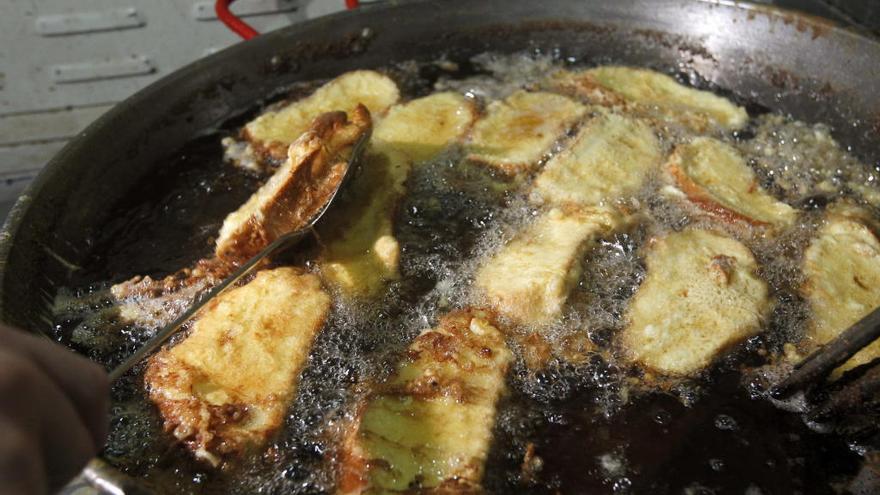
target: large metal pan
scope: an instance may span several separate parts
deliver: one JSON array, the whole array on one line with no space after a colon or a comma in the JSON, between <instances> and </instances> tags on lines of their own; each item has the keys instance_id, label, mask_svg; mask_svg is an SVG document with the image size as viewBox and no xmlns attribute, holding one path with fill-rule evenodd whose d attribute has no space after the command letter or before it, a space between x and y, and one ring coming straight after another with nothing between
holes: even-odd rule
<instances>
[{"instance_id":1,"label":"large metal pan","mask_svg":"<svg viewBox=\"0 0 880 495\"><path fill-rule=\"evenodd\" d=\"M112 218L113 206L141 187L166 154L297 81L330 77L354 68L381 67L397 61L433 59L444 53L456 59L484 51L554 50L583 59L686 70L758 104L803 120L828 122L835 128L834 134L866 162L874 165L880 154L880 44L821 19L760 6L729 1L651 0L584 1L580 0L501 0L481 1L449 0L406 2L318 19L244 42L179 70L121 103L76 137L53 159L16 204L3 229L0 250L0 318L7 323L37 332L46 330L49 305L57 286L70 278L71 271L97 256L112 257L112 253L96 253L90 241ZM120 279L134 273L118 273Z\"/></svg>"}]
</instances>

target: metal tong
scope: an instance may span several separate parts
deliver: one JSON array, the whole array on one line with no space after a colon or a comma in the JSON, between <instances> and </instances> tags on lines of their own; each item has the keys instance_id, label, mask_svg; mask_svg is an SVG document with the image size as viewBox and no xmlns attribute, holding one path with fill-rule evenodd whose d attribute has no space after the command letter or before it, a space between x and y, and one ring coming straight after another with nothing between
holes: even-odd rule
<instances>
[{"instance_id":1,"label":"metal tong","mask_svg":"<svg viewBox=\"0 0 880 495\"><path fill-rule=\"evenodd\" d=\"M880 308L877 308L798 364L789 376L770 390L771 397L782 399L805 387L822 379L854 355L880 337ZM810 412L811 419L822 420L836 414L858 408L865 400L876 396L880 389L880 365L875 364L862 375L848 384L830 394L827 399Z\"/></svg>"}]
</instances>

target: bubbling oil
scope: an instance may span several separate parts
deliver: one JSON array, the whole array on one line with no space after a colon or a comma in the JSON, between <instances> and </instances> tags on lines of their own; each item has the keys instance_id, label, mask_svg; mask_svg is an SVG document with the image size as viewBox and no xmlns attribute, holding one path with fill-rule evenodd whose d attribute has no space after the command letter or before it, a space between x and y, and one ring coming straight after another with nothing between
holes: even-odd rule
<instances>
[{"instance_id":1,"label":"bubbling oil","mask_svg":"<svg viewBox=\"0 0 880 495\"><path fill-rule=\"evenodd\" d=\"M801 257L829 201L845 198L871 209L878 205L877 174L835 143L826 127L805 124L782 115L755 115L747 132L714 135L740 149L769 192L800 209L799 221L774 236L714 221L665 193L663 179L653 176L626 204L639 213L635 224L599 240L582 258L583 272L561 317L540 330L540 342L530 338L535 330L511 325L507 336L517 358L508 380L509 392L500 402L484 485L492 493L831 493L831 486L843 486L858 470L861 455L879 444L811 430L796 413L779 409L765 399L766 383L749 371L771 365L787 343L799 341L809 311L799 295ZM366 302L336 295L327 324L314 345L283 427L267 448L215 471L195 462L163 432L157 411L148 401L138 372L114 386L111 432L106 456L123 471L145 479L156 491L172 493L332 493L335 489L336 452L361 400L393 370L411 340L445 313L476 303L471 288L475 270L539 213L527 200L529 177L512 178L467 160L464 150L454 146L432 160L415 166L395 217L395 235L401 244L401 275L381 297ZM658 385L619 358L615 336L625 327L627 306L645 276L644 252L650 239L691 226L726 231L753 250L776 306L763 334L746 342L697 378ZM184 265L150 264L155 238L171 245L186 232L163 224L182 215L202 233L215 227L259 185L249 171L231 172L218 147L200 144L180 153L190 157L182 166L156 174L164 195L120 206L118 228L101 246L108 253L124 253L134 268L157 266L167 273ZM468 61L402 64L389 70L411 98L435 90L456 90L482 104L521 89L535 89L550 70L582 62L534 52L509 55L486 53ZM62 290L56 300L55 337L110 367L131 351L153 331L121 322L107 283L136 274L122 269L113 278L94 266L78 276L89 288ZM657 130L664 153L692 137L691 131L671 125ZM213 207L199 212L181 199L197 177ZM193 261L209 250L210 235L203 234L201 244L169 258L179 263ZM316 247L306 245L297 258L309 269ZM222 128L213 138L232 137L240 121ZM530 359L540 345L544 359ZM563 136L550 153L559 149L570 136ZM243 186L231 194L230 183Z\"/></svg>"}]
</instances>

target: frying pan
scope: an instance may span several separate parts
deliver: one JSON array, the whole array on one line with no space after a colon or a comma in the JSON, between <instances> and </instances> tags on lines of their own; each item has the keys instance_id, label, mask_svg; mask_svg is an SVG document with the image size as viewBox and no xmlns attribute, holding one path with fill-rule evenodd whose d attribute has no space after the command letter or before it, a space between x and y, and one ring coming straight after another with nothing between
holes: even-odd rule
<instances>
[{"instance_id":1,"label":"frying pan","mask_svg":"<svg viewBox=\"0 0 880 495\"><path fill-rule=\"evenodd\" d=\"M244 42L192 64L160 80L115 107L70 142L46 167L15 205L0 235L0 319L9 324L40 333L49 327L50 305L57 288L70 280L72 273L98 255L111 260L113 253L97 253L93 238L113 219L114 205L140 190L167 154L275 95L297 81L328 78L355 68L384 67L407 60L433 60L442 55L458 60L488 50L507 52L529 49L589 61L622 63L690 73L752 102L808 122L826 122L834 128L833 135L869 165L880 165L880 43L817 18L767 7L729 1L651 0L582 1L578 0L501 0L481 1L448 0L395 3L317 19ZM116 273L119 280L135 273Z\"/></svg>"}]
</instances>

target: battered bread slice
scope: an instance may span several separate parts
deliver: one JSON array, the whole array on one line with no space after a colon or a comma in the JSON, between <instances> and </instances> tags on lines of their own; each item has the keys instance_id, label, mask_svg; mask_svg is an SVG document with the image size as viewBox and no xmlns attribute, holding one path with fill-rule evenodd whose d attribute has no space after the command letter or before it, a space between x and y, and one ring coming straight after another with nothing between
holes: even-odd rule
<instances>
[{"instance_id":1,"label":"battered bread slice","mask_svg":"<svg viewBox=\"0 0 880 495\"><path fill-rule=\"evenodd\" d=\"M670 179L688 200L702 209L727 222L743 221L756 226L788 226L796 219L797 213L792 207L775 199L760 186L753 171L735 148L713 138L699 137L686 144L677 146L664 167Z\"/></svg>"},{"instance_id":2,"label":"battered bread slice","mask_svg":"<svg viewBox=\"0 0 880 495\"><path fill-rule=\"evenodd\" d=\"M216 466L227 456L234 456L262 444L282 424L286 409L295 393L300 373L305 364L315 337L323 326L330 307L330 298L321 287L318 277L287 267L259 272L249 284L228 291L213 301L199 314L186 339L173 347L164 349L149 359L144 379L151 400L157 405L167 431L191 450L195 457Z\"/></svg>"},{"instance_id":3,"label":"battered bread slice","mask_svg":"<svg viewBox=\"0 0 880 495\"><path fill-rule=\"evenodd\" d=\"M332 112L321 115L313 122L311 127L290 146L287 160L260 189L255 192L243 206L225 218L216 243L215 253L218 258L234 261L246 260L257 253L281 235L301 228L307 224L323 206L336 189L343 177L357 142L370 134L372 127L370 115L364 105L356 105L348 121L344 112Z\"/></svg>"},{"instance_id":4,"label":"battered bread slice","mask_svg":"<svg viewBox=\"0 0 880 495\"><path fill-rule=\"evenodd\" d=\"M585 107L569 98L554 93L517 91L502 101L489 103L485 117L475 124L469 145L469 159L490 165L510 174L533 169L555 141L559 139L586 111Z\"/></svg>"},{"instance_id":5,"label":"battered bread slice","mask_svg":"<svg viewBox=\"0 0 880 495\"><path fill-rule=\"evenodd\" d=\"M549 86L566 93L576 95L593 103L610 106L623 106L638 113L678 122L698 132L704 132L717 128L729 130L742 128L748 122L748 115L744 108L737 106L726 99L710 92L693 89L678 83L672 77L647 69L617 66L603 66L577 72L562 70L550 77Z\"/></svg>"},{"instance_id":6,"label":"battered bread slice","mask_svg":"<svg viewBox=\"0 0 880 495\"><path fill-rule=\"evenodd\" d=\"M659 165L661 157L660 145L651 128L640 120L608 112L601 112L586 123L567 147L550 159L534 181L532 199L542 203L557 205L572 203L582 205L597 205L613 201L636 192L651 172Z\"/></svg>"},{"instance_id":7,"label":"battered bread slice","mask_svg":"<svg viewBox=\"0 0 880 495\"><path fill-rule=\"evenodd\" d=\"M692 229L653 240L646 258L647 274L631 303L628 312L628 325L622 333L620 340L623 352L628 359L665 375L682 376L694 375L711 364L714 359L739 342L760 332L762 322L771 308L767 286L757 275L758 265L750 250L738 241L716 232Z\"/></svg>"},{"instance_id":8,"label":"battered bread slice","mask_svg":"<svg viewBox=\"0 0 880 495\"><path fill-rule=\"evenodd\" d=\"M316 227L323 246L319 260L320 273L327 282L347 296L358 297L370 297L378 294L388 281L396 279L399 274L400 245L393 232L393 221L397 204L405 192L405 182L413 164L407 155L390 149L380 152L373 148L363 158L361 174L350 187L351 194L340 208L333 212Z\"/></svg>"},{"instance_id":9,"label":"battered bread slice","mask_svg":"<svg viewBox=\"0 0 880 495\"><path fill-rule=\"evenodd\" d=\"M155 279L149 276L136 276L126 281L113 285L110 290L118 305L121 319L146 329L157 329L170 323L181 314L191 305L198 295L218 284L233 271L234 267L216 258L198 260L192 268L185 268L163 278Z\"/></svg>"},{"instance_id":10,"label":"battered bread slice","mask_svg":"<svg viewBox=\"0 0 880 495\"><path fill-rule=\"evenodd\" d=\"M393 220L397 205L406 191L405 183L413 164L431 159L452 143L461 139L468 131L476 116L476 111L471 101L456 93L437 93L392 107L374 131L370 148L364 157L361 174L352 185L351 192L343 205L320 223L319 232L324 246L320 261L321 272L325 279L348 295L369 296L377 294L388 280L397 279L399 271L400 246L393 232Z\"/></svg>"},{"instance_id":11,"label":"battered bread slice","mask_svg":"<svg viewBox=\"0 0 880 495\"><path fill-rule=\"evenodd\" d=\"M308 130L317 117L328 112L339 111L351 114L359 104L365 106L373 116L378 117L399 100L399 91L394 81L382 74L369 70L357 70L345 73L323 85L310 95L276 110L265 112L244 126L242 134L257 154L268 154L278 160L284 160L287 155L288 146Z\"/></svg>"},{"instance_id":12,"label":"battered bread slice","mask_svg":"<svg viewBox=\"0 0 880 495\"><path fill-rule=\"evenodd\" d=\"M812 317L809 321L803 346L808 353L834 338L880 305L880 244L874 232L856 219L834 214L829 217L805 252L803 266L805 281L802 287L802 293L812 309ZM832 378L839 377L843 372L880 357L880 342L875 342L862 350L834 371Z\"/></svg>"},{"instance_id":13,"label":"battered bread slice","mask_svg":"<svg viewBox=\"0 0 880 495\"><path fill-rule=\"evenodd\" d=\"M596 240L620 227L625 221L620 214L609 208L579 208L560 209L556 208L543 213L487 261L477 272L474 283L477 291L493 308L506 317L518 323L534 326L546 324L559 316L571 290L581 274L583 255Z\"/></svg>"},{"instance_id":14,"label":"battered bread slice","mask_svg":"<svg viewBox=\"0 0 880 495\"><path fill-rule=\"evenodd\" d=\"M451 144L462 138L471 128L477 117L477 110L472 100L453 92L440 92L391 107L387 115L376 127L373 137L373 143L381 149L390 148L405 154L415 163L428 161Z\"/></svg>"},{"instance_id":15,"label":"battered bread slice","mask_svg":"<svg viewBox=\"0 0 880 495\"><path fill-rule=\"evenodd\" d=\"M359 412L356 424L346 439L341 457L339 494L428 493L478 493L492 437L497 402L505 390L505 379L512 357L499 331L481 311L461 311L444 316L435 328L424 331L409 347L405 360L398 365L396 373L370 396Z\"/></svg>"}]
</instances>

